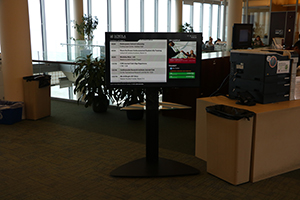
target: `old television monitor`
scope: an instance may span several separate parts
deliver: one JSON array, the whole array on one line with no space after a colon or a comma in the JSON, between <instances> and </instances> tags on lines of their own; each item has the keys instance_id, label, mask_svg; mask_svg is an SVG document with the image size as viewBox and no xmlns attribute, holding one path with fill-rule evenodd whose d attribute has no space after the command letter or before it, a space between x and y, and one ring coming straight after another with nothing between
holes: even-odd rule
<instances>
[{"instance_id":1,"label":"old television monitor","mask_svg":"<svg viewBox=\"0 0 300 200\"><path fill-rule=\"evenodd\" d=\"M141 32L106 32L105 36L106 60L106 82L108 87L113 87L117 88L124 87L158 87L162 88L167 87L200 87L200 80L202 45L202 33L175 33Z\"/></svg>"},{"instance_id":2,"label":"old television monitor","mask_svg":"<svg viewBox=\"0 0 300 200\"><path fill-rule=\"evenodd\" d=\"M234 24L233 28L232 37L232 49L246 49L251 48L252 44L253 25L254 24Z\"/></svg>"}]
</instances>

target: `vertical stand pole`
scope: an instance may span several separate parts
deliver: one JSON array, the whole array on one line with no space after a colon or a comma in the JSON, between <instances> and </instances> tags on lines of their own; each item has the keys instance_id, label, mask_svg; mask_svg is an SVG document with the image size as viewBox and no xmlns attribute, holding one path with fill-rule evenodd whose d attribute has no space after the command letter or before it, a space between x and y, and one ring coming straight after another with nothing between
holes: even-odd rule
<instances>
[{"instance_id":1,"label":"vertical stand pole","mask_svg":"<svg viewBox=\"0 0 300 200\"><path fill-rule=\"evenodd\" d=\"M146 91L146 157L141 159L135 160L123 165L112 171L110 175L116 177L167 177L172 176L193 175L198 174L199 170L185 164L175 161L168 159L163 158L159 158L159 105L158 88L147 88Z\"/></svg>"},{"instance_id":2,"label":"vertical stand pole","mask_svg":"<svg viewBox=\"0 0 300 200\"><path fill-rule=\"evenodd\" d=\"M147 88L146 91L146 157L147 161L152 162L156 162L158 161L159 151L159 125L158 127L159 121L159 108L158 93L158 89L156 88Z\"/></svg>"}]
</instances>

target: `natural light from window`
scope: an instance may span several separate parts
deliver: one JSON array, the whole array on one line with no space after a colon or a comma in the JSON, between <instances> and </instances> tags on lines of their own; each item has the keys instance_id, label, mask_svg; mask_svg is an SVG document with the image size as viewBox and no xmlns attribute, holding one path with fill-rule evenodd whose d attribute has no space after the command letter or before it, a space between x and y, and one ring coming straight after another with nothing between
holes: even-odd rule
<instances>
[{"instance_id":1,"label":"natural light from window","mask_svg":"<svg viewBox=\"0 0 300 200\"><path fill-rule=\"evenodd\" d=\"M129 0L128 12L129 16L129 32L139 32L140 30L140 0Z\"/></svg>"},{"instance_id":2,"label":"natural light from window","mask_svg":"<svg viewBox=\"0 0 300 200\"><path fill-rule=\"evenodd\" d=\"M45 17L46 21L47 39L47 44L48 60L55 61L59 60L62 61L66 61L67 59L67 46L65 45L63 46L60 44L68 42L66 40L66 25L65 6L65 2L60 0L45 0Z\"/></svg>"},{"instance_id":3,"label":"natural light from window","mask_svg":"<svg viewBox=\"0 0 300 200\"><path fill-rule=\"evenodd\" d=\"M125 31L125 27L124 10L124 1L116 0L111 0L111 18L112 16L111 23L111 31L114 32L121 32Z\"/></svg>"}]
</instances>

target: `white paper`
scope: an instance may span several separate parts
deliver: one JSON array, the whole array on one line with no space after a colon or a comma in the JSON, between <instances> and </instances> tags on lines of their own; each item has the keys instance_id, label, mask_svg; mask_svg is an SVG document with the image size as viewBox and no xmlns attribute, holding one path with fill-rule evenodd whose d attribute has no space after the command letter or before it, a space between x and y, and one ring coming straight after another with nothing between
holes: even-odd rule
<instances>
[{"instance_id":1,"label":"white paper","mask_svg":"<svg viewBox=\"0 0 300 200\"><path fill-rule=\"evenodd\" d=\"M277 64L277 74L285 73L289 73L290 67L290 61L288 60L284 61L278 61Z\"/></svg>"}]
</instances>

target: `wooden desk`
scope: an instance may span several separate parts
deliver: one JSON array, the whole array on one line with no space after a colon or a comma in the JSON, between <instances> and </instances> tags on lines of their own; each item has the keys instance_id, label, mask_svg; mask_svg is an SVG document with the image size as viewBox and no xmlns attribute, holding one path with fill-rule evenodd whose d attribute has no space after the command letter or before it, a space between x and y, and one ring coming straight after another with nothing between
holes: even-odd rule
<instances>
[{"instance_id":1,"label":"wooden desk","mask_svg":"<svg viewBox=\"0 0 300 200\"><path fill-rule=\"evenodd\" d=\"M167 102L159 102L159 110L170 110L185 109L189 109L192 107L184 105L175 103ZM144 102L143 103L133 104L122 108L119 110L146 110L146 103Z\"/></svg>"},{"instance_id":2,"label":"wooden desk","mask_svg":"<svg viewBox=\"0 0 300 200\"><path fill-rule=\"evenodd\" d=\"M207 144L206 123L206 112L205 108L210 105L221 104L248 110L255 113L252 142L252 151L250 171L250 181L255 182L300 168L300 100L286 101L267 104L258 104L254 106L246 106L235 104L236 100L231 100L223 96L216 97L198 98L197 100L196 117L196 136L195 153L196 157L200 158L206 161Z\"/></svg>"}]
</instances>

